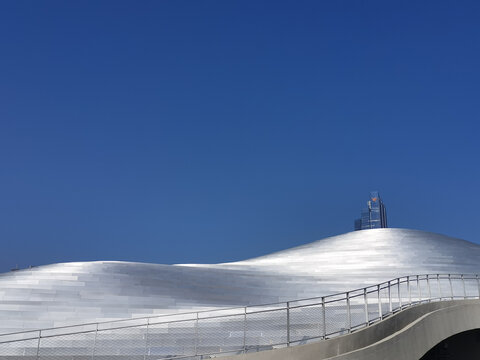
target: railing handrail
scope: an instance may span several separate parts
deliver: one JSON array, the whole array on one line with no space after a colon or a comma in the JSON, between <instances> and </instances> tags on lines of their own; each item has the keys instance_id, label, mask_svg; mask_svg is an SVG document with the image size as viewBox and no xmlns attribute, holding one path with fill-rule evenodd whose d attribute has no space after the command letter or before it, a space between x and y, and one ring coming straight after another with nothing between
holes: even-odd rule
<instances>
[{"instance_id":1,"label":"railing handrail","mask_svg":"<svg viewBox=\"0 0 480 360\"><path fill-rule=\"evenodd\" d=\"M479 279L478 274L462 274L458 273L452 274L429 273L429 274L408 275L394 278L377 284L359 288L353 290L322 296L311 297L271 303L227 308L218 308L180 313L162 314L160 315L121 319L108 321L92 322L54 327L29 330L0 334L0 343L4 343L18 341L23 341L24 339L1 341L4 337L23 334L39 333L40 338L42 332L72 328L77 328L96 325L96 331L111 330L122 328L130 328L147 325L147 323L152 324L160 324L149 322L153 319L160 319L177 316L178 317L191 315L195 317L183 319L162 322L162 324L184 321L199 320L199 314L210 313L217 313L223 311L230 311L239 310L238 314L234 313L223 315L217 315L201 318L200 320L215 318L220 318L238 315L258 313L258 311L248 313L246 309L253 308L283 305L285 306L270 310L268 311L280 310L284 310L288 308L297 308L307 306L311 306L313 304L293 306L287 305L297 302L316 300L320 300L324 303L334 302L343 299L336 299L330 302L326 299L344 295L346 300L349 294L361 291L366 291L368 295L368 289L375 289L375 293L379 289L386 289L380 287L383 285L391 286L407 282L411 278L420 278L428 280L430 276L435 276L435 279L446 276L449 280L453 276L458 276L464 280ZM110 324L114 324L122 322L132 322L146 320L148 321L144 324L140 324L123 326L112 328L99 329L99 325ZM94 331L95 329L90 330L84 330L48 335L48 337L77 334ZM359 296L363 295L363 293L354 296ZM34 336L35 339L39 336Z\"/></svg>"}]
</instances>

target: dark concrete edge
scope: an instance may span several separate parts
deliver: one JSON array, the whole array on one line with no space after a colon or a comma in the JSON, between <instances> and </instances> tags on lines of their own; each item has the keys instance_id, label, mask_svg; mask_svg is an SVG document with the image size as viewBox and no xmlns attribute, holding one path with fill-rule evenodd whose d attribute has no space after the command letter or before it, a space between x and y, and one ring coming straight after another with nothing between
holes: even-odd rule
<instances>
[{"instance_id":1,"label":"dark concrete edge","mask_svg":"<svg viewBox=\"0 0 480 360\"><path fill-rule=\"evenodd\" d=\"M476 304L460 304L437 310L424 315L405 328L370 346L327 359L332 360L395 360L399 359L406 360L418 360L432 348L440 342L456 334L466 331L480 328L480 302Z\"/></svg>"}]
</instances>

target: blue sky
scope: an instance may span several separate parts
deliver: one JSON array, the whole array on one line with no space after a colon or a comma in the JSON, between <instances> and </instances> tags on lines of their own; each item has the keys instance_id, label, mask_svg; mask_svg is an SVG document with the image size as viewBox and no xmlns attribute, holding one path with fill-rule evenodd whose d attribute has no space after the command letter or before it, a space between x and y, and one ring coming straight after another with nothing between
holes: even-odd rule
<instances>
[{"instance_id":1,"label":"blue sky","mask_svg":"<svg viewBox=\"0 0 480 360\"><path fill-rule=\"evenodd\" d=\"M244 259L350 231L371 190L379 190L386 203L390 226L427 230L478 242L479 192L480 39L480 4L475 1L397 1L115 1L5 1L0 4L0 198L0 270L65 261L120 260L162 263L217 262Z\"/></svg>"}]
</instances>

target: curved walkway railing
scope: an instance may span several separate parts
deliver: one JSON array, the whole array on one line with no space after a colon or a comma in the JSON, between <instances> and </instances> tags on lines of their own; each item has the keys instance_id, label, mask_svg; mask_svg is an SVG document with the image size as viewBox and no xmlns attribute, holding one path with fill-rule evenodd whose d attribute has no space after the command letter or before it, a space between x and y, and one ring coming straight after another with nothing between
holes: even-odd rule
<instances>
[{"instance_id":1,"label":"curved walkway railing","mask_svg":"<svg viewBox=\"0 0 480 360\"><path fill-rule=\"evenodd\" d=\"M370 325L392 314L412 305L426 302L459 299L480 299L480 283L478 275L449 274L429 274L401 277L376 285L338 294L280 303L133 319L94 323L6 334L0 335L0 358L43 359L152 359L206 359L228 354L238 354L296 345L349 333Z\"/></svg>"}]
</instances>

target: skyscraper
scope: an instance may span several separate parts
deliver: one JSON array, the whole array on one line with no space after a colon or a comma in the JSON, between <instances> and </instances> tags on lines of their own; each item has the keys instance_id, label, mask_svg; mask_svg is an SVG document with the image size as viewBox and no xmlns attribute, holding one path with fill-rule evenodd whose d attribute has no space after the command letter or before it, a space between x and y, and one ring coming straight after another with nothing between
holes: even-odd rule
<instances>
[{"instance_id":1,"label":"skyscraper","mask_svg":"<svg viewBox=\"0 0 480 360\"><path fill-rule=\"evenodd\" d=\"M367 208L363 209L361 213L361 218L355 220L354 227L355 230L359 230L379 228L387 228L387 222L386 209L384 204L382 200L379 195L378 191L371 191L370 194L370 199L367 203Z\"/></svg>"}]
</instances>

